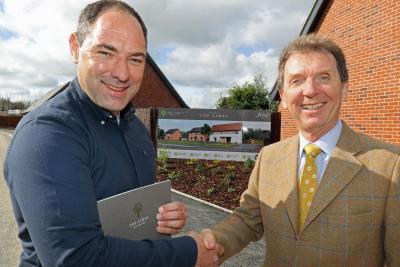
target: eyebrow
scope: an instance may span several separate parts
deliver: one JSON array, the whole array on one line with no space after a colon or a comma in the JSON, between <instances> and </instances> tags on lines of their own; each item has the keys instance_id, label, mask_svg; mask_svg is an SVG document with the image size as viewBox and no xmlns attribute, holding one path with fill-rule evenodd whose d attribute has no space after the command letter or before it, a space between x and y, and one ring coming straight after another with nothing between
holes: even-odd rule
<instances>
[{"instance_id":1,"label":"eyebrow","mask_svg":"<svg viewBox=\"0 0 400 267\"><path fill-rule=\"evenodd\" d=\"M119 51L113 46L105 44L98 44L100 45L96 45L95 48L98 49L104 48L108 50L110 50L114 52L115 52Z\"/></svg>"},{"instance_id":2,"label":"eyebrow","mask_svg":"<svg viewBox=\"0 0 400 267\"><path fill-rule=\"evenodd\" d=\"M315 74L319 75L320 74L331 74L333 70L328 68L326 69L322 69L318 70ZM287 73L288 76L299 76L303 75L303 72L301 71L297 71L295 72Z\"/></svg>"},{"instance_id":3,"label":"eyebrow","mask_svg":"<svg viewBox=\"0 0 400 267\"><path fill-rule=\"evenodd\" d=\"M104 48L108 50L110 50L116 53L118 52L118 49L111 45L105 44L98 44L100 45L96 45L95 48L98 49ZM134 56L138 57L136 56L147 58L146 53L140 52L134 52L130 54L130 56Z\"/></svg>"}]
</instances>

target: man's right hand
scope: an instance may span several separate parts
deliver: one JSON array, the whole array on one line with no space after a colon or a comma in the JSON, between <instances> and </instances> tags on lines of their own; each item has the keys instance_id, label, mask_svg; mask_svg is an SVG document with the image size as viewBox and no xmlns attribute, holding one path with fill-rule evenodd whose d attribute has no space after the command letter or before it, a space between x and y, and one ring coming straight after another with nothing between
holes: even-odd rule
<instances>
[{"instance_id":1,"label":"man's right hand","mask_svg":"<svg viewBox=\"0 0 400 267\"><path fill-rule=\"evenodd\" d=\"M215 236L211 230L209 229L203 229L201 232L201 236L203 240L204 244L206 248L211 250L216 249L218 250L218 256L220 256L221 257L224 253L224 247L220 244L218 244Z\"/></svg>"},{"instance_id":2,"label":"man's right hand","mask_svg":"<svg viewBox=\"0 0 400 267\"><path fill-rule=\"evenodd\" d=\"M210 230L203 230L201 236L195 232L191 231L188 235L195 239L197 245L198 251L196 265L196 267L209 267L207 266L213 267L219 265L219 256L223 256L223 247L217 243L214 236ZM210 231L205 233L204 231Z\"/></svg>"}]
</instances>

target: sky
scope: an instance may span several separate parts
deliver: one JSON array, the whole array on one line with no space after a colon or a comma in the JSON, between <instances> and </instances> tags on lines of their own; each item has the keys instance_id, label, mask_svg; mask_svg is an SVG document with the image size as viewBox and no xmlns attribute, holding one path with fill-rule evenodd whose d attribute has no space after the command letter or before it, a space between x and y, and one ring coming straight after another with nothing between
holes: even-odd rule
<instances>
[{"instance_id":1,"label":"sky","mask_svg":"<svg viewBox=\"0 0 400 267\"><path fill-rule=\"evenodd\" d=\"M185 102L192 108L215 108L217 97L226 95L230 86L252 80L255 75L263 74L271 89L276 79L279 53L283 46L298 35L315 0L158 0L127 0L141 15L148 29L148 52ZM0 97L9 97L15 100L35 99L58 85L70 80L75 76L76 70L69 52L68 39L71 32L75 31L76 25L80 10L91 1L83 0L0 0Z\"/></svg>"}]
</instances>

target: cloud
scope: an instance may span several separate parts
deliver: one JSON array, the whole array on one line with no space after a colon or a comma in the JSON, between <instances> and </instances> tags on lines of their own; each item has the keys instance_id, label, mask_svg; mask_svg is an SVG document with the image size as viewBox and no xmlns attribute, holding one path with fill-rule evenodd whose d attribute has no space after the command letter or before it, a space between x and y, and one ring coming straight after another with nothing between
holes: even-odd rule
<instances>
[{"instance_id":1,"label":"cloud","mask_svg":"<svg viewBox=\"0 0 400 267\"><path fill-rule=\"evenodd\" d=\"M139 1L136 6L148 27L149 31L150 51L156 51L154 58L160 67L189 106L198 107L213 108L219 95L226 94L227 88L233 84L239 84L251 79L256 75L262 73L267 78L269 87L273 87L277 74L277 65L279 52L284 45L298 34L312 4L307 0L293 2L289 0L278 1L258 0L243 1L239 0L214 1L214 0L197 2L172 0L173 1L158 1L156 5L151 1ZM154 16L154 9L163 11Z\"/></svg>"},{"instance_id":2,"label":"cloud","mask_svg":"<svg viewBox=\"0 0 400 267\"><path fill-rule=\"evenodd\" d=\"M33 98L43 94L48 90L73 77L75 68L70 58L68 44L68 36L74 29L79 10L83 6L77 1L67 1L33 0L29 1L15 0L5 0L2 8L4 12L0 14L0 28L6 29L10 34L0 42L0 50L4 52L0 66L0 89L4 91L10 91L15 95L17 91L24 95L28 92Z\"/></svg>"},{"instance_id":3,"label":"cloud","mask_svg":"<svg viewBox=\"0 0 400 267\"><path fill-rule=\"evenodd\" d=\"M250 80L255 74L264 73L270 86L275 82L277 59L281 46L298 34L312 4L310 0L283 0L279 1L267 0L208 0L198 1L176 0L127 0L142 16L149 30L149 52L178 92L191 107L211 108L220 94L225 94L230 85ZM45 0L0 0L0 49L2 56L0 63L0 91L10 90L23 92L34 97L72 78L75 74L75 66L72 62L69 53L68 40L69 34L75 30L80 10L92 0L67 0L63 1Z\"/></svg>"},{"instance_id":4,"label":"cloud","mask_svg":"<svg viewBox=\"0 0 400 267\"><path fill-rule=\"evenodd\" d=\"M308 9L311 5L309 0L298 0L295 2L287 0L277 2L272 0L209 0L203 1L167 0L160 0L158 1L135 1L135 7L142 16L149 30L149 35L150 43L174 45L178 44L199 47L205 46L211 43L218 43L224 41L228 35L240 42L254 43L262 39L271 40L271 36L279 42L283 39L287 40L287 36L294 30L298 34L302 23L307 14ZM275 29L284 29L287 31L275 31ZM287 30L288 25L291 29Z\"/></svg>"},{"instance_id":5,"label":"cloud","mask_svg":"<svg viewBox=\"0 0 400 267\"><path fill-rule=\"evenodd\" d=\"M272 76L276 73L273 69L269 68L269 62L276 62L276 57L272 56L273 50L255 52L248 56L238 53L228 44L218 44L220 45L210 46L205 48L187 47L180 47L176 49L169 54L165 63L162 67L168 78L172 76L173 81L179 85L186 86L193 86L206 88L219 87L223 87L237 81L240 81L242 77L254 76L256 74L263 73L267 76L271 75Z\"/></svg>"}]
</instances>

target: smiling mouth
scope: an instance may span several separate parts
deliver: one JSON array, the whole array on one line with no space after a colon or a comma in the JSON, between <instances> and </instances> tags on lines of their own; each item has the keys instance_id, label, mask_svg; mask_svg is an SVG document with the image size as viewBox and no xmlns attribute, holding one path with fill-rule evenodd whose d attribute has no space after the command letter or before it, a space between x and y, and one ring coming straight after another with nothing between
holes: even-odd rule
<instances>
[{"instance_id":1,"label":"smiling mouth","mask_svg":"<svg viewBox=\"0 0 400 267\"><path fill-rule=\"evenodd\" d=\"M314 104L302 105L302 109L307 110L317 110L323 107L326 103L317 103L319 104Z\"/></svg>"},{"instance_id":2,"label":"smiling mouth","mask_svg":"<svg viewBox=\"0 0 400 267\"><path fill-rule=\"evenodd\" d=\"M129 86L122 86L124 87L118 86L120 87L112 85L104 82L101 82L110 89L114 91L122 91L126 90Z\"/></svg>"}]
</instances>

